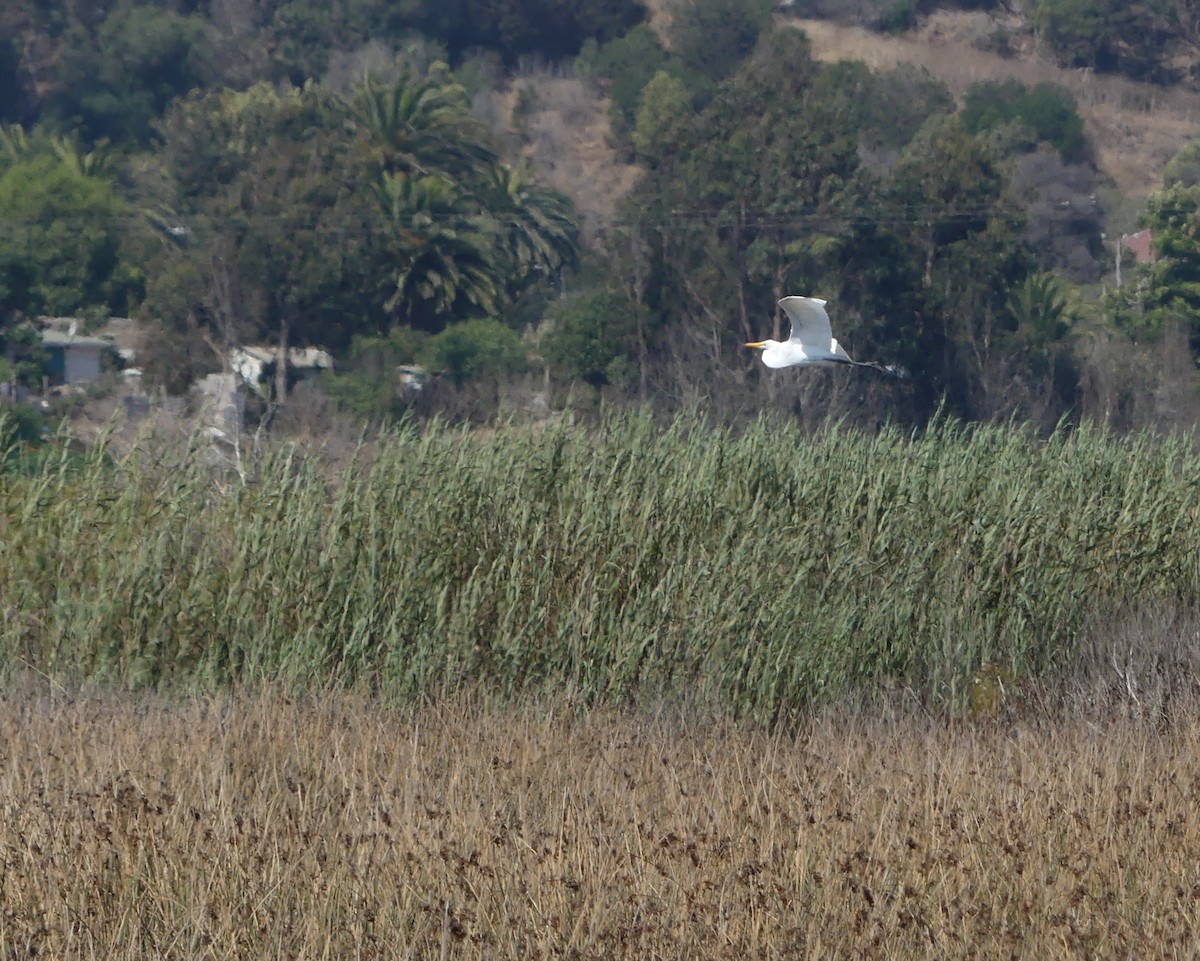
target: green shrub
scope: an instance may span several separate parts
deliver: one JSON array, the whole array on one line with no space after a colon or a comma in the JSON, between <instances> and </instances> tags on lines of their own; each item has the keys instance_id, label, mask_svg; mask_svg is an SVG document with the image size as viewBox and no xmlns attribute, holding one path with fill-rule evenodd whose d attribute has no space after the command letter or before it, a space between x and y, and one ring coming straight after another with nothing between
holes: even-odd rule
<instances>
[{"instance_id":1,"label":"green shrub","mask_svg":"<svg viewBox=\"0 0 1200 961\"><path fill-rule=\"evenodd\" d=\"M668 58L655 30L648 25L640 24L622 36L590 51L582 67L588 75L605 78L610 81L613 114L621 130L627 131L632 128L642 91L651 78L666 65Z\"/></svg>"},{"instance_id":2,"label":"green shrub","mask_svg":"<svg viewBox=\"0 0 1200 961\"><path fill-rule=\"evenodd\" d=\"M626 381L631 370L634 350L633 334L636 321L636 307L621 295L611 291L599 290L561 301L556 307L547 331L541 339L541 354L560 377L569 380L581 380L596 387L606 384L620 384Z\"/></svg>"},{"instance_id":3,"label":"green shrub","mask_svg":"<svg viewBox=\"0 0 1200 961\"><path fill-rule=\"evenodd\" d=\"M494 319L478 319L450 325L428 341L421 351L421 362L432 371L445 375L458 384L482 376L508 376L526 372L529 368L528 351L518 334Z\"/></svg>"},{"instance_id":4,"label":"green shrub","mask_svg":"<svg viewBox=\"0 0 1200 961\"><path fill-rule=\"evenodd\" d=\"M1073 96L1067 89L1052 83L1041 83L1029 89L1015 79L996 82L990 81L974 84L968 89L963 108L963 121L968 131L974 134L1019 120L1028 127L1036 141L1048 142L1068 161L1081 160L1087 148L1082 119Z\"/></svg>"},{"instance_id":5,"label":"green shrub","mask_svg":"<svg viewBox=\"0 0 1200 961\"><path fill-rule=\"evenodd\" d=\"M40 443L48 423L45 416L28 404L0 405L0 452L8 450L15 444Z\"/></svg>"}]
</instances>

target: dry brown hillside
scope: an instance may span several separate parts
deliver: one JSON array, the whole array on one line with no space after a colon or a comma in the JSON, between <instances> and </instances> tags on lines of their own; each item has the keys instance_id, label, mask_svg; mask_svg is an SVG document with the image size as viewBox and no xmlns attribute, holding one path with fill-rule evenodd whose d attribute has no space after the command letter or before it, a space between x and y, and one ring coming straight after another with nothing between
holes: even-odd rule
<instances>
[{"instance_id":1,"label":"dry brown hillside","mask_svg":"<svg viewBox=\"0 0 1200 961\"><path fill-rule=\"evenodd\" d=\"M486 96L488 103L477 102L476 111L504 134L519 139L521 154L535 166L543 180L570 197L582 216L585 236L591 237L613 217L618 201L630 191L642 169L624 160L613 144L608 99L598 94L593 84L552 69L539 68L523 71L508 88Z\"/></svg>"},{"instance_id":2,"label":"dry brown hillside","mask_svg":"<svg viewBox=\"0 0 1200 961\"><path fill-rule=\"evenodd\" d=\"M1200 135L1200 94L1149 85L1087 71L1060 69L1027 50L1017 57L1007 58L974 47L970 39L980 31L979 15L940 13L928 19L919 30L902 37L885 36L860 28L818 20L788 18L783 21L802 28L811 39L815 56L826 61L856 58L879 70L907 62L923 65L960 97L972 82L1013 78L1029 84L1052 81L1066 87L1076 96L1088 135L1095 146L1098 168L1128 197L1143 197L1160 185L1163 166L1184 144Z\"/></svg>"}]
</instances>

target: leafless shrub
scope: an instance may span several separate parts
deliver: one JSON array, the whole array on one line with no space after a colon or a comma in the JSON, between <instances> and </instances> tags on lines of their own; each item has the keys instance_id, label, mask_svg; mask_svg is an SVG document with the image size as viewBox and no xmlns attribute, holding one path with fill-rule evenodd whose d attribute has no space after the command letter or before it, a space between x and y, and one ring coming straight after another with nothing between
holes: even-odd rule
<instances>
[{"instance_id":1,"label":"leafless shrub","mask_svg":"<svg viewBox=\"0 0 1200 961\"><path fill-rule=\"evenodd\" d=\"M337 463L347 463L362 440L368 425L360 419L341 412L317 382L301 381L290 390L285 403L271 406L266 427L272 437L299 445L310 451L320 451L322 457Z\"/></svg>"},{"instance_id":2,"label":"leafless shrub","mask_svg":"<svg viewBox=\"0 0 1200 961\"><path fill-rule=\"evenodd\" d=\"M372 40L353 51L332 51L321 84L336 93L344 93L363 81L368 73L383 84L389 84L397 78L400 70L396 54L389 46L378 40Z\"/></svg>"},{"instance_id":3,"label":"leafless shrub","mask_svg":"<svg viewBox=\"0 0 1200 961\"><path fill-rule=\"evenodd\" d=\"M1167 720L1200 707L1200 611L1191 603L1179 601L1149 601L1115 613L1099 612L1084 631L1082 658L1074 670L1070 689L1075 706L1091 715L1133 717L1156 721Z\"/></svg>"},{"instance_id":4,"label":"leafless shrub","mask_svg":"<svg viewBox=\"0 0 1200 961\"><path fill-rule=\"evenodd\" d=\"M1150 428L1162 430L1193 430L1200 419L1200 375L1193 364L1185 330L1178 324L1165 328L1157 339L1138 345L1120 332L1098 331L1081 338L1077 349L1080 371L1081 414L1085 420L1123 430Z\"/></svg>"},{"instance_id":5,"label":"leafless shrub","mask_svg":"<svg viewBox=\"0 0 1200 961\"><path fill-rule=\"evenodd\" d=\"M1028 238L1045 267L1060 270L1075 283L1091 283L1099 279L1102 269L1103 247L1101 234L1103 213L1096 191L1095 175L1089 167L1081 164L1065 164L1057 152L1043 150L1019 157L1012 181L1012 189L1025 205Z\"/></svg>"}]
</instances>

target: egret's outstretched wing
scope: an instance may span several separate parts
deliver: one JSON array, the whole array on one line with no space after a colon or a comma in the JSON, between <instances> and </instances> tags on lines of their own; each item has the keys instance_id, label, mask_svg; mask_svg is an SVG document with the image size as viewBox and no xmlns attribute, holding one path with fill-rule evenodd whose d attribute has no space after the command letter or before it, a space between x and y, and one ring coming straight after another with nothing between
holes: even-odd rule
<instances>
[{"instance_id":1,"label":"egret's outstretched wing","mask_svg":"<svg viewBox=\"0 0 1200 961\"><path fill-rule=\"evenodd\" d=\"M830 350L832 341L831 327L824 300L799 296L789 296L779 300L779 305L789 317L791 324L790 342L798 343L809 349Z\"/></svg>"}]
</instances>

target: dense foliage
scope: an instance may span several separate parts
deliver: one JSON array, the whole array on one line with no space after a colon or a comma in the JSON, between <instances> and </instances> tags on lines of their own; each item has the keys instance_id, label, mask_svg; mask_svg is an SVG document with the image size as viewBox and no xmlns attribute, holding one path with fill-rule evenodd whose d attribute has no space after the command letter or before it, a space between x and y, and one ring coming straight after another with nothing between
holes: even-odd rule
<instances>
[{"instance_id":1,"label":"dense foliage","mask_svg":"<svg viewBox=\"0 0 1200 961\"><path fill-rule=\"evenodd\" d=\"M702 398L729 416L765 403L818 420L836 403L854 421L924 421L940 405L967 419L1025 417L1048 429L1064 417L1124 423L1183 422L1188 403L1163 416L1151 351L1173 329L1195 335L1193 161L1183 154L1168 171L1168 189L1145 209L1160 259L1104 300L1106 211L1079 111L1070 93L1051 84L983 83L968 90L963 106L925 70L815 61L804 36L756 0L680 0L655 21L640 3L354 1L331 10L306 0L126 1L89 9L53 0L17 0L0 15L0 136L0 347L7 377L36 385L36 359L22 321L41 314L135 314L149 330L143 366L153 384L180 393L238 342L325 346L336 354L340 373L327 392L353 412L377 417L397 412L396 364L430 365L452 387L534 373L585 398L655 398L667 406ZM1122 6L1121 23L1147 28L1113 36L1098 4L1038 0L1027 23L1063 61L1157 77L1163 72L1138 60L1191 42L1179 5L1151 2ZM854 353L908 366L915 378L899 387L833 374L765 379L741 342L783 333L775 301L790 292L816 292L833 302L838 332ZM642 172L617 209L583 176L548 186L562 139L538 113L561 75L573 74L611 102L612 145ZM856 16L896 29L939 4L863 0ZM1195 395L1194 372L1178 371L1180 397ZM820 3L796 3L795 13L830 14ZM281 368L274 389L282 400L289 381Z\"/></svg>"}]
</instances>

